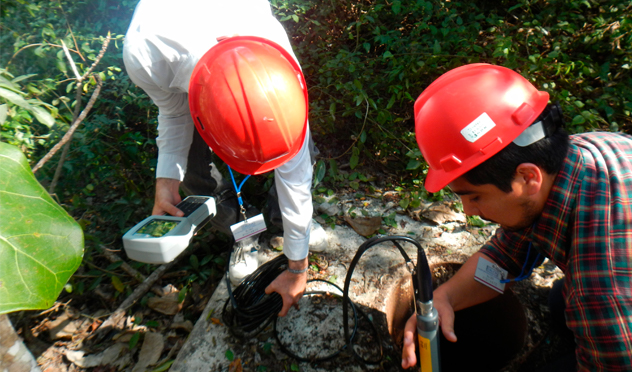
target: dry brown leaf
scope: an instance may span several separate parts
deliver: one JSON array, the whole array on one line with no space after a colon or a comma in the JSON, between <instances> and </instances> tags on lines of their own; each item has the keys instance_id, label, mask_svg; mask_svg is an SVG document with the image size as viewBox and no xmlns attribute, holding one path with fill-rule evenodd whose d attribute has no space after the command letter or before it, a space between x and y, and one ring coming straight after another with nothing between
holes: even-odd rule
<instances>
[{"instance_id":1,"label":"dry brown leaf","mask_svg":"<svg viewBox=\"0 0 632 372\"><path fill-rule=\"evenodd\" d=\"M164 338L160 333L149 332L145 334L143 344L140 351L137 364L133 368L132 372L141 372L145 371L147 367L156 363L159 359L161 355L164 348Z\"/></svg>"},{"instance_id":2,"label":"dry brown leaf","mask_svg":"<svg viewBox=\"0 0 632 372\"><path fill-rule=\"evenodd\" d=\"M182 308L183 304L179 300L178 296L178 292L173 292L163 297L152 297L148 299L147 305L152 309L163 314L170 315L174 315L178 313Z\"/></svg>"},{"instance_id":3,"label":"dry brown leaf","mask_svg":"<svg viewBox=\"0 0 632 372\"><path fill-rule=\"evenodd\" d=\"M220 325L222 324L220 320L216 318L210 318L210 319L213 324Z\"/></svg>"},{"instance_id":4,"label":"dry brown leaf","mask_svg":"<svg viewBox=\"0 0 632 372\"><path fill-rule=\"evenodd\" d=\"M243 372L243 368L242 363L240 358L237 358L231 362L228 369L229 371L230 372Z\"/></svg>"},{"instance_id":5,"label":"dry brown leaf","mask_svg":"<svg viewBox=\"0 0 632 372\"><path fill-rule=\"evenodd\" d=\"M439 224L442 224L446 222L466 222L466 219L464 215L460 213L458 213L451 209L450 205L442 203L438 204L433 203L426 211L422 212L425 218L427 218Z\"/></svg>"},{"instance_id":6,"label":"dry brown leaf","mask_svg":"<svg viewBox=\"0 0 632 372\"><path fill-rule=\"evenodd\" d=\"M88 332L93 332L97 329L99 328L99 327L103 322L97 319L98 320L94 320L90 326Z\"/></svg>"},{"instance_id":7,"label":"dry brown leaf","mask_svg":"<svg viewBox=\"0 0 632 372\"><path fill-rule=\"evenodd\" d=\"M127 346L122 344L114 344L101 353L97 354L85 355L85 352L81 350L76 351L68 350L64 353L68 360L80 367L87 368L95 367L101 365L108 365L119 359L122 352L127 349Z\"/></svg>"},{"instance_id":8,"label":"dry brown leaf","mask_svg":"<svg viewBox=\"0 0 632 372\"><path fill-rule=\"evenodd\" d=\"M276 236L271 239L269 244L270 244L271 247L275 249L279 249L283 247L284 242L284 238L280 236Z\"/></svg>"},{"instance_id":9,"label":"dry brown leaf","mask_svg":"<svg viewBox=\"0 0 632 372\"><path fill-rule=\"evenodd\" d=\"M174 293L178 293L179 291L176 287L171 284L168 284L162 288L163 295L166 295L164 296Z\"/></svg>"},{"instance_id":10,"label":"dry brown leaf","mask_svg":"<svg viewBox=\"0 0 632 372\"><path fill-rule=\"evenodd\" d=\"M185 320L187 321L179 322L175 322L170 325L171 330L172 329L180 329L190 333L193 329L194 325L193 324L190 320Z\"/></svg>"},{"instance_id":11,"label":"dry brown leaf","mask_svg":"<svg viewBox=\"0 0 632 372\"><path fill-rule=\"evenodd\" d=\"M362 217L352 218L349 216L345 216L344 218L347 223L359 234L366 237L372 235L377 232L380 228L382 224L382 217Z\"/></svg>"},{"instance_id":12,"label":"dry brown leaf","mask_svg":"<svg viewBox=\"0 0 632 372\"><path fill-rule=\"evenodd\" d=\"M422 219L430 220L431 221L438 225L447 222L457 222L466 223L466 218L462 213L458 213L451 209L451 203L440 202L436 202L428 206L420 208L409 212L410 217L418 221Z\"/></svg>"},{"instance_id":13,"label":"dry brown leaf","mask_svg":"<svg viewBox=\"0 0 632 372\"><path fill-rule=\"evenodd\" d=\"M49 336L51 340L55 340L65 338L71 338L77 331L81 323L81 320L73 320L67 313L62 314L56 319L48 324L47 326L49 329Z\"/></svg>"}]
</instances>

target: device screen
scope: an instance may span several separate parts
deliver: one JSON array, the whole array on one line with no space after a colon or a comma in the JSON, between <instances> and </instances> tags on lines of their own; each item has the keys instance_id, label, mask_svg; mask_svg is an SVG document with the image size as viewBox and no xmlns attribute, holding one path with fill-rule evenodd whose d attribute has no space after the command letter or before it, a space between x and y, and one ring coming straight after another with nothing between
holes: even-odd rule
<instances>
[{"instance_id":1,"label":"device screen","mask_svg":"<svg viewBox=\"0 0 632 372\"><path fill-rule=\"evenodd\" d=\"M153 237L161 237L165 235L176 227L180 221L166 220L154 219L139 229L135 234L149 235Z\"/></svg>"}]
</instances>

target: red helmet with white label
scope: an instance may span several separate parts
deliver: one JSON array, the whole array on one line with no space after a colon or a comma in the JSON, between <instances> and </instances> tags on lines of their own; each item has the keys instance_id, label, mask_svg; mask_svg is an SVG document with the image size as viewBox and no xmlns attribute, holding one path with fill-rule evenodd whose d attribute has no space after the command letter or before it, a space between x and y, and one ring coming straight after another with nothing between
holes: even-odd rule
<instances>
[{"instance_id":1,"label":"red helmet with white label","mask_svg":"<svg viewBox=\"0 0 632 372\"><path fill-rule=\"evenodd\" d=\"M239 36L226 39L209 49L196 65L192 74L189 86L189 106L195 125L201 136L216 154L232 168L242 174L256 175L275 169L295 156L301 148L306 134L308 105L307 90L304 78L299 65L285 49L270 40L248 36Z\"/></svg>"},{"instance_id":2,"label":"red helmet with white label","mask_svg":"<svg viewBox=\"0 0 632 372\"><path fill-rule=\"evenodd\" d=\"M429 166L424 188L431 192L437 192L451 182L491 157L513 141L528 128L545 108L548 102L549 96L547 92L539 91L526 79L514 71L504 67L485 64L470 64L449 71L441 76L426 88L418 98L414 104L416 138L422 154Z\"/></svg>"}]
</instances>

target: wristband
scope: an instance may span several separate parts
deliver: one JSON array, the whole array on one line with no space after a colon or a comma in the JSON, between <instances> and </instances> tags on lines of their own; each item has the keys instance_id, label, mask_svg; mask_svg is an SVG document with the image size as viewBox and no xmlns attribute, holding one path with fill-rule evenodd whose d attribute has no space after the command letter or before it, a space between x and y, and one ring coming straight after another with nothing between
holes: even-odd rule
<instances>
[{"instance_id":1,"label":"wristband","mask_svg":"<svg viewBox=\"0 0 632 372\"><path fill-rule=\"evenodd\" d=\"M288 267L287 269L290 273L295 274L300 274L305 273L308 269L309 266L308 266L303 269L299 270L292 269Z\"/></svg>"}]
</instances>

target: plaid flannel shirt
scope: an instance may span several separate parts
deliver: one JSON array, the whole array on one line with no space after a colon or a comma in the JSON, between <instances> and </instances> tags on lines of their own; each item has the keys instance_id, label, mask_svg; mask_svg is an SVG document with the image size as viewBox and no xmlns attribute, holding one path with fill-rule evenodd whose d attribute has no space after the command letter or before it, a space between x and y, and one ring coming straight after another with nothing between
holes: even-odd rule
<instances>
[{"instance_id":1,"label":"plaid flannel shirt","mask_svg":"<svg viewBox=\"0 0 632 372\"><path fill-rule=\"evenodd\" d=\"M514 275L519 274L527 254L529 242L541 253L555 263L565 274L563 293L566 305L565 313L567 325L574 333L577 346L576 355L580 371L632 371L632 136L610 133L586 133L571 136L571 145L562 169L557 175L542 214L533 226L520 232L508 232L499 227L494 237L480 250Z\"/></svg>"}]
</instances>

